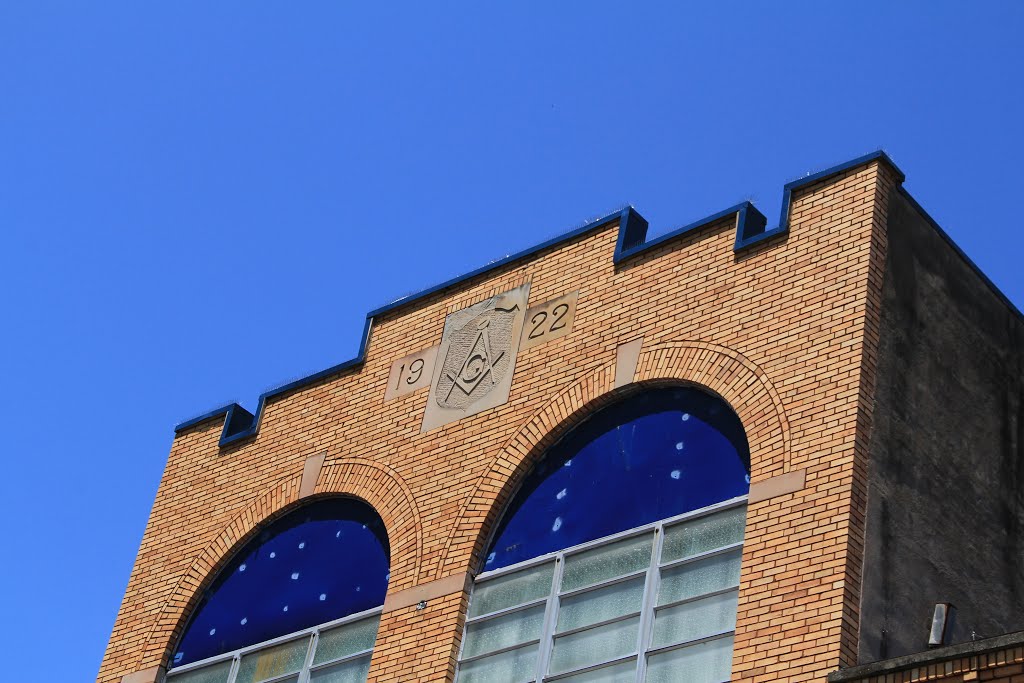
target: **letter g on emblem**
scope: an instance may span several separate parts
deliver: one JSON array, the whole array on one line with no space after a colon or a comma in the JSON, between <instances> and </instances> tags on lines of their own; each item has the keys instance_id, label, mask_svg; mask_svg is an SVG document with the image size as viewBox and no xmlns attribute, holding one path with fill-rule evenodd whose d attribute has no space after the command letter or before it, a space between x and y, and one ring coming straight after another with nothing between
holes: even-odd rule
<instances>
[{"instance_id":1,"label":"letter g on emblem","mask_svg":"<svg viewBox=\"0 0 1024 683\"><path fill-rule=\"evenodd\" d=\"M423 432L507 402L527 306L529 283L447 316L431 387L422 427Z\"/></svg>"}]
</instances>

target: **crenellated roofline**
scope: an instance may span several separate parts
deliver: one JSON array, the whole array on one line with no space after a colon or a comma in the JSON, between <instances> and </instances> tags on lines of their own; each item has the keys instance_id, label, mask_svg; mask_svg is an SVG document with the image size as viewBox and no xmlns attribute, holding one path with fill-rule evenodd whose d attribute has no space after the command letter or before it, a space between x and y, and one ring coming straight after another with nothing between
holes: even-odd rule
<instances>
[{"instance_id":1,"label":"crenellated roofline","mask_svg":"<svg viewBox=\"0 0 1024 683\"><path fill-rule=\"evenodd\" d=\"M746 201L647 241L648 222L630 205L561 235L414 294L402 298L369 312L366 317L358 351L353 358L263 393L259 397L255 412L249 412L235 401L178 424L174 429L177 434L210 420L223 417L224 425L219 441L219 447L229 446L256 435L267 402L334 375L363 366L375 319L420 302L434 294L460 286L468 280L533 256L546 249L564 244L617 222L620 229L612 261L617 265L683 235L698 231L731 215L736 215L736 233L733 250L739 252L788 232L791 199L793 191L874 161L883 161L895 171L899 184L906 177L884 151L879 150L784 184L780 219L776 227L766 229L767 219L751 202ZM1005 301L998 289L989 283Z\"/></svg>"}]
</instances>

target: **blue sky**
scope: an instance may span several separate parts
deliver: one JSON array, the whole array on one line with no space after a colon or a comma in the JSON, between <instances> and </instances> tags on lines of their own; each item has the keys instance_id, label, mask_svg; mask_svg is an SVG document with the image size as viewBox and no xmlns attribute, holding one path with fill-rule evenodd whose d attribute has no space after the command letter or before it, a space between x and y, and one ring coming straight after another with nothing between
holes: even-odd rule
<instances>
[{"instance_id":1,"label":"blue sky","mask_svg":"<svg viewBox=\"0 0 1024 683\"><path fill-rule=\"evenodd\" d=\"M1024 180L1023 3L786 3L610 3L458 4L38 2L0 4L0 311L3 327L0 453L4 457L1 589L5 676L22 681L43 664L68 681L95 678L177 423L233 399L252 409L260 392L354 356L367 310L558 234L626 203L633 203L659 234L749 198L775 223L785 181L883 147L907 173L906 187L1019 308L1024 306L1018 203Z\"/></svg>"}]
</instances>

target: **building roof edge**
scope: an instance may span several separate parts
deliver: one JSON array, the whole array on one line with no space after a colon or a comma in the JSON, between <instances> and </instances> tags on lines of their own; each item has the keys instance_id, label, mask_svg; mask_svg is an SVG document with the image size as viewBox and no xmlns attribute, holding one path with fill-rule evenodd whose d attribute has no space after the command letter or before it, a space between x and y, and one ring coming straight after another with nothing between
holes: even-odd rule
<instances>
[{"instance_id":1,"label":"building roof edge","mask_svg":"<svg viewBox=\"0 0 1024 683\"><path fill-rule=\"evenodd\" d=\"M938 234L980 278L984 283L1009 310L1024 321L1024 314L974 262L953 239L904 187L900 187L899 191L908 201L911 205L929 224Z\"/></svg>"},{"instance_id":2,"label":"building roof edge","mask_svg":"<svg viewBox=\"0 0 1024 683\"><path fill-rule=\"evenodd\" d=\"M330 376L362 365L369 343L374 319L419 302L432 295L458 286L470 279L535 255L545 249L558 246L618 221L619 233L613 258L614 264L682 235L699 229L732 213L737 213L734 251L738 252L775 237L786 234L789 228L789 208L793 191L857 167L876 161L883 161L894 169L901 183L905 176L884 151L878 150L784 184L782 211L778 226L766 230L766 218L748 200L646 242L648 222L630 205L563 234L485 265L479 268L373 310L366 315L363 334L356 355L351 359L265 392L259 396L256 409L252 414L235 401L177 424L174 429L176 435L200 424L224 416L224 425L218 446L225 447L256 435L266 402Z\"/></svg>"},{"instance_id":3,"label":"building roof edge","mask_svg":"<svg viewBox=\"0 0 1024 683\"><path fill-rule=\"evenodd\" d=\"M907 669L925 666L942 662L1020 646L1024 645L1024 630L999 636L932 649L921 652L842 669L829 674L828 679L829 683L845 683L862 680L869 677L884 675Z\"/></svg>"}]
</instances>

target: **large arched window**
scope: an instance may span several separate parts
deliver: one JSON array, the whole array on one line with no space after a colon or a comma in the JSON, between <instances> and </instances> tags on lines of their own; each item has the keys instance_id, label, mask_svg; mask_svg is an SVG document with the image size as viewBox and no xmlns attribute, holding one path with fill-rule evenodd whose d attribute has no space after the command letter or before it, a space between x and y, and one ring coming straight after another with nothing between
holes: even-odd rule
<instances>
[{"instance_id":1,"label":"large arched window","mask_svg":"<svg viewBox=\"0 0 1024 683\"><path fill-rule=\"evenodd\" d=\"M527 477L499 523L472 591L456 683L519 683L562 680L568 683L675 682L715 683L729 680L747 492L749 488L749 452L743 428L736 414L721 400L693 388L654 389L599 411L553 446Z\"/></svg>"},{"instance_id":2,"label":"large arched window","mask_svg":"<svg viewBox=\"0 0 1024 683\"><path fill-rule=\"evenodd\" d=\"M389 577L389 545L382 520L368 505L353 499L331 497L305 505L267 526L257 537L239 551L216 578L195 609L173 655L167 683L248 683L313 681L354 683L365 680Z\"/></svg>"}]
</instances>

